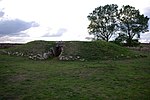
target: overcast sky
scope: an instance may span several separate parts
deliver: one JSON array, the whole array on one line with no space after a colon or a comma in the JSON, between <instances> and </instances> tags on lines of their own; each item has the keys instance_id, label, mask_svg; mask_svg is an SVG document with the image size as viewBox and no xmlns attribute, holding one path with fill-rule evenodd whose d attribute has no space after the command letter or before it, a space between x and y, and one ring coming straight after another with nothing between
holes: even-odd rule
<instances>
[{"instance_id":1,"label":"overcast sky","mask_svg":"<svg viewBox=\"0 0 150 100\"><path fill-rule=\"evenodd\" d=\"M50 41L54 40L58 41L63 40L87 40L84 38L89 37L87 30L87 27L89 23L88 19L87 18L88 14L92 12L96 7L101 6L108 4L116 4L120 7L123 5L130 5L140 10L141 14L143 14L149 17L150 17L150 0L0 0L0 42L26 42L34 40L48 40ZM150 32L148 32L141 35L141 40L139 41L146 42L150 42ZM150 25L150 20L149 23Z\"/></svg>"}]
</instances>

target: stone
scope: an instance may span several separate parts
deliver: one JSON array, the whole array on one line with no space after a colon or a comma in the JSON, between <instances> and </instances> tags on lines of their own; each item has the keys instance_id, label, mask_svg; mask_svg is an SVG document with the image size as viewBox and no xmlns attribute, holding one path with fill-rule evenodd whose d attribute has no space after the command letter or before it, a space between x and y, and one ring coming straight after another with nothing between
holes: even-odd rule
<instances>
[{"instance_id":1,"label":"stone","mask_svg":"<svg viewBox=\"0 0 150 100\"><path fill-rule=\"evenodd\" d=\"M121 54L121 57L124 57L124 54Z\"/></svg>"},{"instance_id":2,"label":"stone","mask_svg":"<svg viewBox=\"0 0 150 100\"><path fill-rule=\"evenodd\" d=\"M48 53L44 53L43 56L44 59L48 59L49 58L49 54Z\"/></svg>"}]
</instances>

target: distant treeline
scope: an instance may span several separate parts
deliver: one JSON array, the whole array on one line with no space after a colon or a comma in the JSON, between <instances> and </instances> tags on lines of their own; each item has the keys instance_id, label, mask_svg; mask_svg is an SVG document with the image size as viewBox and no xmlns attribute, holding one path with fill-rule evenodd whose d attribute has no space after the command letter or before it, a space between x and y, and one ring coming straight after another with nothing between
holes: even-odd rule
<instances>
[{"instance_id":1,"label":"distant treeline","mask_svg":"<svg viewBox=\"0 0 150 100\"><path fill-rule=\"evenodd\" d=\"M24 45L20 43L0 43L0 49L3 49L13 47L20 45Z\"/></svg>"}]
</instances>

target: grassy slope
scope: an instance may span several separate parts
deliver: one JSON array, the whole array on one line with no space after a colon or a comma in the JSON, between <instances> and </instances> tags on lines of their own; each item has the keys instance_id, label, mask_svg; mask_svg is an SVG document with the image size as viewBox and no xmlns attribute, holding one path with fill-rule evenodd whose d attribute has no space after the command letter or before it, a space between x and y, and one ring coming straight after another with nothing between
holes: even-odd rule
<instances>
[{"instance_id":1,"label":"grassy slope","mask_svg":"<svg viewBox=\"0 0 150 100\"><path fill-rule=\"evenodd\" d=\"M82 58L80 59L90 60L107 59L117 59L128 58L132 58L136 56L137 57L139 57L138 54L125 48L119 46L112 43L110 43L102 41L83 42L78 42L72 41L74 42L65 42L64 45L64 50L62 54L62 56L79 56ZM55 42L53 41L34 41L23 45L7 49L9 50L7 51L14 52L20 52L26 55L35 54L44 54L42 53L49 51L51 47L55 45Z\"/></svg>"},{"instance_id":2,"label":"grassy slope","mask_svg":"<svg viewBox=\"0 0 150 100\"><path fill-rule=\"evenodd\" d=\"M27 43L26 44L11 48L10 48L6 51L17 52L21 52L25 54L27 54L27 55L32 53L33 54L41 54L48 51L49 49L50 51L50 49L54 44L56 42L50 41L41 41L37 40L39 41L34 41Z\"/></svg>"},{"instance_id":3,"label":"grassy slope","mask_svg":"<svg viewBox=\"0 0 150 100\"><path fill-rule=\"evenodd\" d=\"M94 99L101 100L121 100L125 99L138 100L146 100L150 99L150 86L149 88L150 80L150 55L146 58L134 59L127 60L111 61L113 60L101 61L101 60L85 62L75 61L67 61L69 62L63 61L50 60L44 61L35 61L29 60L25 58L10 56L4 55L0 55L0 100L86 100L90 99L96 100Z\"/></svg>"},{"instance_id":4,"label":"grassy slope","mask_svg":"<svg viewBox=\"0 0 150 100\"><path fill-rule=\"evenodd\" d=\"M134 55L139 55L134 52L127 49L119 46L112 43L110 43L102 41L94 41L90 42L65 42L64 53L63 51L62 56L68 56L72 55L73 56L79 56L84 59L89 60L106 59L114 59L127 58L131 58L136 56Z\"/></svg>"}]
</instances>

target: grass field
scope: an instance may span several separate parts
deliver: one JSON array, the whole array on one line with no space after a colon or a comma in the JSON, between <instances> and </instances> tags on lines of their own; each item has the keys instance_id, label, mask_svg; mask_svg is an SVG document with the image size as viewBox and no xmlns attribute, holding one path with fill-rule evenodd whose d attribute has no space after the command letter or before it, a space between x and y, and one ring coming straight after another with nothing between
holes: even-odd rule
<instances>
[{"instance_id":1,"label":"grass field","mask_svg":"<svg viewBox=\"0 0 150 100\"><path fill-rule=\"evenodd\" d=\"M120 60L108 60L84 61L85 62L77 61L58 61L57 59L42 61L34 61L27 58L19 57L4 55L0 55L0 100L121 100L125 99L136 100L150 100L150 56L143 58L134 59Z\"/></svg>"}]
</instances>

